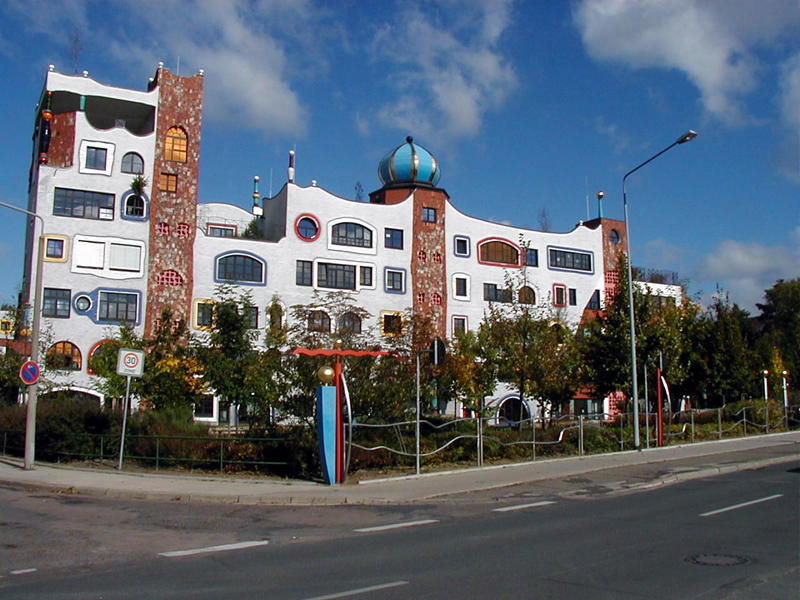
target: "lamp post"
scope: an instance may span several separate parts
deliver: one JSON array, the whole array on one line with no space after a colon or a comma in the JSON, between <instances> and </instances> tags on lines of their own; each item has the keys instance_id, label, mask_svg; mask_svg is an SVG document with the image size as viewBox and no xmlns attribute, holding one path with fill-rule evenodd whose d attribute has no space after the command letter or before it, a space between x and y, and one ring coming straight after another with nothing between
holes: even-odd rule
<instances>
[{"instance_id":1,"label":"lamp post","mask_svg":"<svg viewBox=\"0 0 800 600\"><path fill-rule=\"evenodd\" d=\"M675 146L692 140L698 135L694 130L688 130L671 144L626 173L623 177L622 182L624 210L625 232L628 246L627 261L628 290L631 350L631 362L634 420L634 448L640 451L639 426L637 366L636 361L636 347L634 313L632 268L631 251L632 245L630 235L628 207L626 192L626 181L629 176L654 160Z\"/></svg>"},{"instance_id":2,"label":"lamp post","mask_svg":"<svg viewBox=\"0 0 800 600\"><path fill-rule=\"evenodd\" d=\"M768 381L769 371L764 369L761 373L761 374L763 378L763 382L764 394L765 402L768 401Z\"/></svg>"},{"instance_id":3,"label":"lamp post","mask_svg":"<svg viewBox=\"0 0 800 600\"><path fill-rule=\"evenodd\" d=\"M32 321L30 360L35 363L39 363L39 344L41 309L43 260L44 250L44 222L41 216L33 212L0 201L0 205L39 219L41 226L37 251L37 260ZM28 396L26 416L26 430L24 456L24 470L32 470L35 457L36 410L38 399L38 382L35 382L28 387Z\"/></svg>"}]
</instances>

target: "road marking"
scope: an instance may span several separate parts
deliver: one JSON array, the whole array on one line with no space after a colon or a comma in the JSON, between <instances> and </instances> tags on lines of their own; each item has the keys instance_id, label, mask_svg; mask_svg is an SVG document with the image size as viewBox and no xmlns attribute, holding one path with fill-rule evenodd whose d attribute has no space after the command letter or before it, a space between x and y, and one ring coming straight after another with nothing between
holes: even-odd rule
<instances>
[{"instance_id":1,"label":"road marking","mask_svg":"<svg viewBox=\"0 0 800 600\"><path fill-rule=\"evenodd\" d=\"M192 549L166 552L159 553L159 556L170 557L180 557L208 553L242 549L267 545L269 542L266 540L260 540L258 541L250 541Z\"/></svg>"},{"instance_id":2,"label":"road marking","mask_svg":"<svg viewBox=\"0 0 800 600\"><path fill-rule=\"evenodd\" d=\"M524 509L554 504L556 501L542 501L538 502L525 504L509 506L499 508L491 509L495 512L504 512L520 510L524 510Z\"/></svg>"},{"instance_id":3,"label":"road marking","mask_svg":"<svg viewBox=\"0 0 800 600\"><path fill-rule=\"evenodd\" d=\"M354 531L362 533L382 531L423 525L437 523L440 521L436 520L420 520L418 521L405 522L371 527L354 529Z\"/></svg>"},{"instance_id":4,"label":"road marking","mask_svg":"<svg viewBox=\"0 0 800 600\"><path fill-rule=\"evenodd\" d=\"M37 571L39 569L35 568L29 568L25 569L13 570L8 573L11 575L19 575L32 573Z\"/></svg>"},{"instance_id":5,"label":"road marking","mask_svg":"<svg viewBox=\"0 0 800 600\"><path fill-rule=\"evenodd\" d=\"M306 600L333 600L333 599L349 597L357 594L361 594L406 585L408 585L408 581L399 580L401 581L396 581L363 588L355 589L337 593L305 599Z\"/></svg>"},{"instance_id":6,"label":"road marking","mask_svg":"<svg viewBox=\"0 0 800 600\"><path fill-rule=\"evenodd\" d=\"M735 505L700 514L699 517L705 517L710 516L748 506L772 500L779 498L783 496L783 494L777 494L770 496L766 497Z\"/></svg>"}]
</instances>

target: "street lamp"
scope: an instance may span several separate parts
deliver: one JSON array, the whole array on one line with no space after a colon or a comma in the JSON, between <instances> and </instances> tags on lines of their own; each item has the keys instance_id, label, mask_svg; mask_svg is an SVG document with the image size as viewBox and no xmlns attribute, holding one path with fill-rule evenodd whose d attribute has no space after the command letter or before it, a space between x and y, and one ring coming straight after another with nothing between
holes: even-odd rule
<instances>
[{"instance_id":1,"label":"street lamp","mask_svg":"<svg viewBox=\"0 0 800 600\"><path fill-rule=\"evenodd\" d=\"M768 381L769 371L764 369L761 373L763 378L764 394L765 402L768 401Z\"/></svg>"},{"instance_id":2,"label":"street lamp","mask_svg":"<svg viewBox=\"0 0 800 600\"><path fill-rule=\"evenodd\" d=\"M634 313L632 267L631 252L632 243L630 238L628 208L626 193L626 183L627 177L657 158L675 146L692 140L698 135L694 130L688 130L671 144L626 173L623 177L622 182L624 210L625 232L628 246L627 261L628 288L631 352L632 385L633 393L634 429L634 449L640 450L639 430L638 391Z\"/></svg>"},{"instance_id":3,"label":"street lamp","mask_svg":"<svg viewBox=\"0 0 800 600\"><path fill-rule=\"evenodd\" d=\"M0 201L0 205L39 219L41 227L37 252L37 260L32 321L30 361L39 364L39 344L41 309L43 260L44 250L44 222L41 216L33 212ZM35 456L36 409L38 398L38 382L35 382L28 387L28 397L26 419L26 430L24 456L24 470L32 470Z\"/></svg>"},{"instance_id":4,"label":"street lamp","mask_svg":"<svg viewBox=\"0 0 800 600\"><path fill-rule=\"evenodd\" d=\"M789 428L789 407L787 391L787 383L786 379L788 375L788 371L784 369L781 373L782 379L782 386L784 403L785 411L785 416L787 431Z\"/></svg>"}]
</instances>

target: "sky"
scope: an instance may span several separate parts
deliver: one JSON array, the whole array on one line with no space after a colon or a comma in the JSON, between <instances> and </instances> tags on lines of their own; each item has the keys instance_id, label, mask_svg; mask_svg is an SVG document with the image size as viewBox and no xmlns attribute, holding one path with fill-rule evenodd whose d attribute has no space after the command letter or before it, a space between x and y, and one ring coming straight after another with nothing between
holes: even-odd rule
<instances>
[{"instance_id":1,"label":"sky","mask_svg":"<svg viewBox=\"0 0 800 600\"><path fill-rule=\"evenodd\" d=\"M626 179L634 266L678 272L690 295L706 305L718 289L754 316L767 288L800 272L800 0L527 0L430 0L424 3L384 0L135 0L4 0L0 5L0 112L3 124L0 151L0 200L24 208L36 104L50 63L61 73L83 73L105 84L144 90L160 60L173 72L189 75L204 69L204 103L199 196L201 202L226 202L250 208L253 176L261 176L260 193L276 192L285 184L288 150L296 150L296 183L318 185L341 197L355 199L358 183L366 194L380 187L376 169L381 158L411 136L436 156L443 174L439 183L459 210L474 217L537 229L547 222L551 231L570 231L579 221L598 216L596 192L604 191L604 216L623 219L622 176L692 129L699 133L693 142L676 146ZM21 280L25 216L0 206L0 303L15 303Z\"/></svg>"}]
</instances>

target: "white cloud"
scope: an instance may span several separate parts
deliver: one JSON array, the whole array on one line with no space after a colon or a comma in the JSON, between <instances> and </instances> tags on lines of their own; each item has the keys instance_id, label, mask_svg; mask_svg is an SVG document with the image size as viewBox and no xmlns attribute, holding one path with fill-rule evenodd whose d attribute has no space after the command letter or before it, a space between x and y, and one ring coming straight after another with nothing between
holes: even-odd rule
<instances>
[{"instance_id":1,"label":"white cloud","mask_svg":"<svg viewBox=\"0 0 800 600\"><path fill-rule=\"evenodd\" d=\"M794 36L800 23L800 7L796 0L775 0L767 6L750 0L727 0L723 2L708 2L701 0L584 0L576 7L574 18L588 53L597 60L620 62L634 68L651 67L680 70L699 89L704 107L711 114L727 123L736 123L747 117L743 99L758 86L763 67L758 59L757 50L765 45L779 47L781 35Z\"/></svg>"},{"instance_id":2,"label":"white cloud","mask_svg":"<svg viewBox=\"0 0 800 600\"><path fill-rule=\"evenodd\" d=\"M416 8L407 8L396 13L396 20L381 27L376 34L372 46L375 60L384 60L394 65L392 82L397 90L396 99L378 108L378 117L383 124L423 136L444 135L451 138L469 137L479 132L485 113L500 106L517 84L516 74L496 45L510 22L510 0L499 1L473 2L452 1L438 3L440 18L435 18L437 11L423 12Z\"/></svg>"},{"instance_id":3,"label":"white cloud","mask_svg":"<svg viewBox=\"0 0 800 600\"><path fill-rule=\"evenodd\" d=\"M719 244L699 266L695 275L696 280L717 284L724 290L730 292L731 299L747 310L753 311L756 303L762 301L764 290L770 288L779 278L788 279L797 277L797 265L800 260L800 245L792 246L767 246L757 243L748 243L731 240L725 240ZM791 236L800 241L800 227L796 227ZM707 294L713 290L704 290Z\"/></svg>"}]
</instances>

